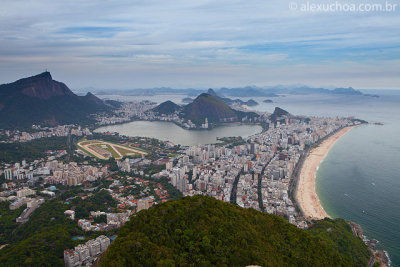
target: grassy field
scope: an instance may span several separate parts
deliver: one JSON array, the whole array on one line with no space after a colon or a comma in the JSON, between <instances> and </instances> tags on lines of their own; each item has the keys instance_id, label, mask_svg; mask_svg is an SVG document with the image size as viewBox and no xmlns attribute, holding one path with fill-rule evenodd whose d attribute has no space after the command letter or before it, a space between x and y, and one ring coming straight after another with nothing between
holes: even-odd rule
<instances>
[{"instance_id":1,"label":"grassy field","mask_svg":"<svg viewBox=\"0 0 400 267\"><path fill-rule=\"evenodd\" d=\"M77 144L80 149L94 157L105 160L109 158L101 154L103 153L96 152L93 146L100 148L103 150L110 152L112 157L119 159L126 156L134 157L138 157L148 154L147 152L141 149L133 148L128 146L117 144L112 143L99 140L83 140Z\"/></svg>"}]
</instances>

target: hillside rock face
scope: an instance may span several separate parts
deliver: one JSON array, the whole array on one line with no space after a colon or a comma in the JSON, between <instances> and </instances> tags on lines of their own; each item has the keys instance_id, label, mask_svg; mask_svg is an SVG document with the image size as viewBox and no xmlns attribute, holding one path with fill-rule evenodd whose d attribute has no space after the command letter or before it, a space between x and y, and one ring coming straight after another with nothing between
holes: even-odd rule
<instances>
[{"instance_id":1,"label":"hillside rock face","mask_svg":"<svg viewBox=\"0 0 400 267\"><path fill-rule=\"evenodd\" d=\"M44 72L44 73L31 77L19 80L14 83L17 87L21 88L21 93L28 96L43 99L49 99L53 97L58 96L68 95L73 96L74 94L64 83L58 82L53 80L50 72Z\"/></svg>"},{"instance_id":2,"label":"hillside rock face","mask_svg":"<svg viewBox=\"0 0 400 267\"><path fill-rule=\"evenodd\" d=\"M90 93L85 96L77 96L63 83L53 80L50 72L45 72L38 75L21 79L12 83L0 85L0 127L4 128L25 127L29 127L33 124L54 125L71 123L90 122L88 115L100 111L106 111L112 108L103 101Z\"/></svg>"}]
</instances>

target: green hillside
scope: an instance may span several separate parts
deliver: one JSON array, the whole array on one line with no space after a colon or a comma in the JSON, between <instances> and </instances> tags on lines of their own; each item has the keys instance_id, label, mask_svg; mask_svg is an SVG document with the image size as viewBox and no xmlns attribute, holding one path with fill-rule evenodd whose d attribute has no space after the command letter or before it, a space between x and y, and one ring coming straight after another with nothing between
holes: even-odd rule
<instances>
[{"instance_id":1,"label":"green hillside","mask_svg":"<svg viewBox=\"0 0 400 267\"><path fill-rule=\"evenodd\" d=\"M246 209L208 197L200 196L194 196L164 203L148 210L142 211L121 229L116 240L112 244L100 262L100 266L244 266L249 265L272 266L366 266L370 255L369 251L362 241L357 237L353 236L349 225L343 220L326 220L318 222L310 230L301 230L290 224L281 217L261 213L252 209Z\"/></svg>"},{"instance_id":2,"label":"green hillside","mask_svg":"<svg viewBox=\"0 0 400 267\"><path fill-rule=\"evenodd\" d=\"M183 116L187 119L191 120L193 123L198 124L204 123L205 118L208 118L208 121L218 123L221 119L230 118L236 118L234 121L238 120L236 112L227 105L220 100L213 96L208 94L203 93L196 98L193 102L184 107L183 112Z\"/></svg>"},{"instance_id":3,"label":"green hillside","mask_svg":"<svg viewBox=\"0 0 400 267\"><path fill-rule=\"evenodd\" d=\"M151 110L160 114L163 114L168 115L172 114L181 109L181 107L173 102L168 100L168 101L162 103L156 107Z\"/></svg>"}]
</instances>

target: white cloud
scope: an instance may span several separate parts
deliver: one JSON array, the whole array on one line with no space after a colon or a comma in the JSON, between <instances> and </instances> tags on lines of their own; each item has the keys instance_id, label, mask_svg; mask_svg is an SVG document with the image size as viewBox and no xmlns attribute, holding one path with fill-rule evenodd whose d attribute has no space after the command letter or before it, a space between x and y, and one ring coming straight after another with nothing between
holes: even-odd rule
<instances>
[{"instance_id":1,"label":"white cloud","mask_svg":"<svg viewBox=\"0 0 400 267\"><path fill-rule=\"evenodd\" d=\"M323 14L319 13L293 12L288 9L289 0L222 0L176 1L154 0L141 1L83 0L79 1L25 0L3 0L0 16L0 83L36 73L48 68L67 83L77 87L93 86L123 88L165 86L231 86L251 84L300 83L313 85L334 84L339 86L400 88L398 68L400 56L400 19L397 13L346 14L342 13ZM110 71L114 71L112 76L104 76Z\"/></svg>"}]
</instances>

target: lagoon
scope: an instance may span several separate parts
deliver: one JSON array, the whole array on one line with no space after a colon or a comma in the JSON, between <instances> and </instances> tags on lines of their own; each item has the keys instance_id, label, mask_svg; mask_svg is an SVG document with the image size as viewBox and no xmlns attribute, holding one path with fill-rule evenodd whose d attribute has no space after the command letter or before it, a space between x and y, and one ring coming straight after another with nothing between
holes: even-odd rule
<instances>
[{"instance_id":1,"label":"lagoon","mask_svg":"<svg viewBox=\"0 0 400 267\"><path fill-rule=\"evenodd\" d=\"M223 137L240 136L244 138L262 132L262 127L258 125L240 124L225 124L216 128L205 130L192 130L184 129L177 125L171 122L151 121L135 121L128 123L101 127L95 130L95 132L117 132L122 135L131 136L149 137L172 142L172 143L187 146L193 145L217 143L217 137Z\"/></svg>"}]
</instances>

